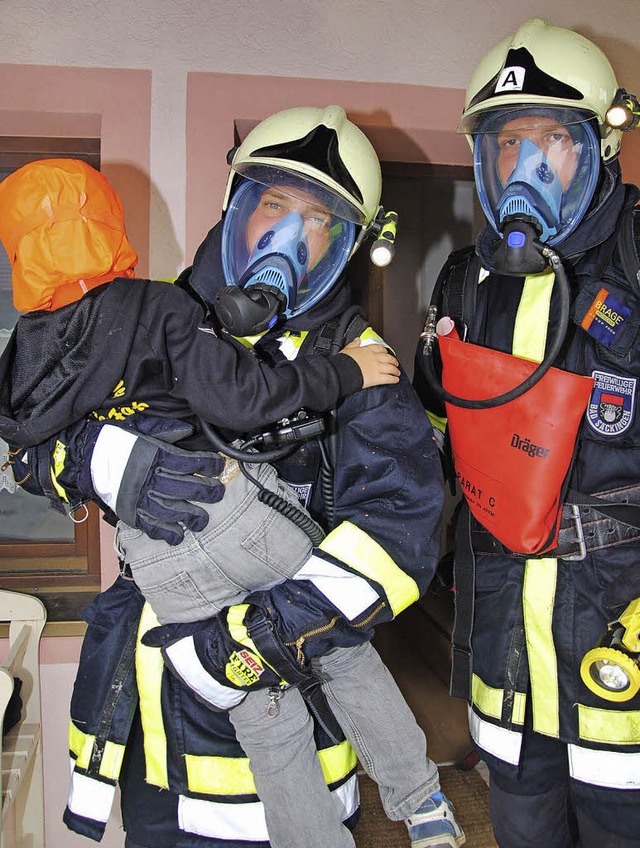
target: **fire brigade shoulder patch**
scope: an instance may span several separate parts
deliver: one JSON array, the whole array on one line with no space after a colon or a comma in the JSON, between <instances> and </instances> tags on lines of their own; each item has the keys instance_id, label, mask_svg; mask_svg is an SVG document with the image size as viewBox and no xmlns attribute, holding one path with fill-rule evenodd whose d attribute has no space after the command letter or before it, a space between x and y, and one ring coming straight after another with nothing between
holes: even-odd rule
<instances>
[{"instance_id":1,"label":"fire brigade shoulder patch","mask_svg":"<svg viewBox=\"0 0 640 848\"><path fill-rule=\"evenodd\" d=\"M615 437L627 431L631 425L635 412L636 389L637 379L624 377L597 370L592 372L595 383L587 409L587 420L590 427L600 435Z\"/></svg>"}]
</instances>

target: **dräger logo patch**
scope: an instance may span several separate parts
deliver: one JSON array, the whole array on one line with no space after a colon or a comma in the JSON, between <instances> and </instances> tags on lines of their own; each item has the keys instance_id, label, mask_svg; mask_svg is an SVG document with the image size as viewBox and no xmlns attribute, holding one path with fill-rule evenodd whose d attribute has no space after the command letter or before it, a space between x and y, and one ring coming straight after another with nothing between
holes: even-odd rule
<instances>
[{"instance_id":1,"label":"dr\u00e4ger logo patch","mask_svg":"<svg viewBox=\"0 0 640 848\"><path fill-rule=\"evenodd\" d=\"M521 438L519 434L514 433L510 442L510 446L516 449L521 450L531 457L546 458L550 452L550 449L532 443L529 438Z\"/></svg>"},{"instance_id":2,"label":"dr\u00e4ger logo patch","mask_svg":"<svg viewBox=\"0 0 640 848\"><path fill-rule=\"evenodd\" d=\"M592 371L595 384L587 409L587 421L591 428L602 436L617 436L628 430L632 423L635 411L636 386L637 382L636 378L623 377L600 371Z\"/></svg>"}]
</instances>

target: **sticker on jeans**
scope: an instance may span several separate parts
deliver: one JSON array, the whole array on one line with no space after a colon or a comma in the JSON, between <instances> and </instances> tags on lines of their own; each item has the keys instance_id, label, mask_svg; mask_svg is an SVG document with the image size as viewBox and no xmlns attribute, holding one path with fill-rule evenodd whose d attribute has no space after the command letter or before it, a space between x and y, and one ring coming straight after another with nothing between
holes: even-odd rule
<instances>
[{"instance_id":1,"label":"sticker on jeans","mask_svg":"<svg viewBox=\"0 0 640 848\"><path fill-rule=\"evenodd\" d=\"M289 481L286 481L288 486L294 491L303 508L308 508L311 497L313 483L293 483Z\"/></svg>"},{"instance_id":2,"label":"sticker on jeans","mask_svg":"<svg viewBox=\"0 0 640 848\"><path fill-rule=\"evenodd\" d=\"M587 410L587 420L592 429L601 435L614 437L620 435L630 428L635 413L636 379L632 378L622 377L602 371L592 371L595 383Z\"/></svg>"}]
</instances>

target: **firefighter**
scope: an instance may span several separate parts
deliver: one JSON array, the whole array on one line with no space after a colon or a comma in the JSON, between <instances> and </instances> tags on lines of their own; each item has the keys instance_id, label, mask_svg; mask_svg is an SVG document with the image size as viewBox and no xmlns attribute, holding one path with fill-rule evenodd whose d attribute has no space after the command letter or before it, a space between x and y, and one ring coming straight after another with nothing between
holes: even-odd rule
<instances>
[{"instance_id":1,"label":"firefighter","mask_svg":"<svg viewBox=\"0 0 640 848\"><path fill-rule=\"evenodd\" d=\"M327 422L327 434L305 442L274 464L327 532L297 579L260 594L189 631L160 627L132 583L121 578L88 609L90 622L72 702L71 745L75 773L65 820L72 829L95 838L102 834L115 784L120 782L127 847L268 845L265 815L255 787L277 805L278 774L310 745L318 744L322 769L330 790L321 803L305 804L305 785L289 803L287 829L304 845L354 845L350 830L358 816L356 756L318 694L317 659L335 647L356 649L367 670L356 687L331 684L331 660L321 669L329 680L331 708L348 724L354 700L365 699L378 710L377 721L393 712L388 734L372 740L385 809L391 819L406 820L413 845L463 845L464 836L439 788L437 768L426 756L425 739L392 680L384 681L393 697L379 704L379 675L388 675L369 643L375 625L392 618L426 591L436 566L443 485L431 427L405 374L391 392L376 390L352 404L340 403ZM337 108L300 108L276 114L256 127L233 157L222 221L212 229L178 283L208 307L217 326L244 339L269 364L312 351L330 353L342 338L379 339L366 321L348 309L350 298L346 270L354 251L382 222L380 167L374 151L364 135ZM184 486L169 499L155 492L166 459L157 439L141 470L135 452L111 474L122 433L113 425L98 423L62 434L67 453L75 462L57 470L56 482L117 509L125 488L131 518L159 533L175 531L188 511ZM303 689L318 724L314 731L308 711L287 685L265 688L263 705L289 736L271 756L270 771L252 776L225 713L210 711L211 693L237 695L264 675L273 668L284 681ZM298 250L288 250L287 229L295 228L302 207L317 217L319 204L349 225L336 230L317 220L318 240L308 238L307 274L297 275ZM49 461L36 468L43 451L29 451L32 475L46 483ZM394 733L416 740L409 762L394 743ZM116 658L117 689L103 662L107 654ZM256 221L270 216L272 226L255 239ZM374 769L367 748L356 751L365 769ZM212 656L217 646L230 651L219 666ZM189 459L185 452L181 475L189 481ZM273 844L291 844L277 831ZM163 667L164 655L176 674ZM100 436L87 435L97 425ZM346 656L336 651L336 664Z\"/></svg>"},{"instance_id":2,"label":"firefighter","mask_svg":"<svg viewBox=\"0 0 640 848\"><path fill-rule=\"evenodd\" d=\"M619 86L608 59L591 40L535 17L498 43L480 62L467 89L461 124L473 151L475 185L487 221L473 248L451 254L436 284L434 307L418 349L415 385L451 453L464 498L456 528L455 558L456 620L453 639L452 693L469 699L469 726L475 749L490 769L491 817L500 848L640 847L640 715L637 599L640 594L640 420L636 411L640 370L637 230L633 213L640 191L623 183L618 159L622 133L638 124L638 100ZM534 516L541 496L535 474L556 451L553 432L570 433L572 415L576 424L562 474L551 485L548 516ZM589 379L587 394L573 411L565 395L551 401L551 384ZM506 462L517 455L530 469L514 476L498 465L504 442ZM517 358L520 375L502 384L496 370L481 375L477 368L511 367ZM491 455L478 444L487 420L493 421ZM463 379L454 357L465 357L468 383L462 392ZM521 529L531 520L538 523L537 543ZM528 436L543 418L542 441ZM436 385L439 357L444 391Z\"/></svg>"}]
</instances>

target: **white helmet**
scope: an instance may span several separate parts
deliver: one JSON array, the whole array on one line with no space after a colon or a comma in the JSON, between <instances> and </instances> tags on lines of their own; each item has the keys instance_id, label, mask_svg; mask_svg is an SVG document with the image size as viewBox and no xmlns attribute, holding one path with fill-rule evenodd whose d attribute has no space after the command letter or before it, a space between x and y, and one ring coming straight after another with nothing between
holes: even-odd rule
<instances>
[{"instance_id":1,"label":"white helmet","mask_svg":"<svg viewBox=\"0 0 640 848\"><path fill-rule=\"evenodd\" d=\"M281 181L280 172L316 183L334 197L332 208L340 217L350 220L368 230L373 223L379 210L382 187L380 163L373 147L362 131L348 119L342 106L333 105L325 108L301 107L285 110L266 118L250 132L234 154L223 207L226 211L238 175L268 185Z\"/></svg>"},{"instance_id":2,"label":"white helmet","mask_svg":"<svg viewBox=\"0 0 640 848\"><path fill-rule=\"evenodd\" d=\"M345 266L368 232L378 229L382 186L380 163L373 147L362 131L348 120L343 109L335 105L324 108L300 107L276 113L256 126L234 153L223 206L224 214L221 249L223 270L227 287L219 296L219 318L226 303L230 309L221 321L225 327L246 327L250 322L244 320L247 303L236 291L229 292L227 288L240 287L254 301L265 293L270 305L270 316L259 324L266 327L279 316L292 317L311 308L327 294L340 278ZM230 312L240 304L245 311L236 321Z\"/></svg>"},{"instance_id":3,"label":"white helmet","mask_svg":"<svg viewBox=\"0 0 640 848\"><path fill-rule=\"evenodd\" d=\"M616 100L619 90L614 72L605 54L592 42L571 30L556 26L541 18L530 18L514 33L501 40L479 63L467 89L463 114L459 130L467 134L472 145L471 137L478 127L479 121L488 111L518 105L557 107L581 111L587 118L596 118L600 133L600 155L606 163L619 153L622 132L607 124L607 112Z\"/></svg>"}]
</instances>

